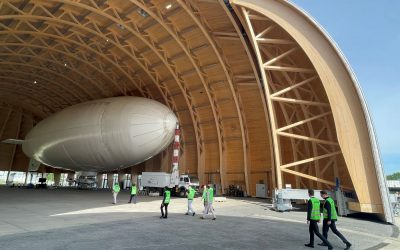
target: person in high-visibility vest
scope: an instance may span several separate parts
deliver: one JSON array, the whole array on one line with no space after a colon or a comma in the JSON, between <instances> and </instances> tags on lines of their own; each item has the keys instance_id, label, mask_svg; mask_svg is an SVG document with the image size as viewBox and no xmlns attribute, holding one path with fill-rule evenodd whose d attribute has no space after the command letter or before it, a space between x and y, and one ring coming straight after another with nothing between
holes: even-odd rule
<instances>
[{"instance_id":1,"label":"person in high-visibility vest","mask_svg":"<svg viewBox=\"0 0 400 250\"><path fill-rule=\"evenodd\" d=\"M113 188L113 192L112 190L114 200L113 204L116 204L117 202L117 196L120 191L120 187L118 183L116 183L118 182L114 183Z\"/></svg>"},{"instance_id":2,"label":"person in high-visibility vest","mask_svg":"<svg viewBox=\"0 0 400 250\"><path fill-rule=\"evenodd\" d=\"M207 213L212 213L213 217L213 220L216 220L216 216L214 212L213 204L214 198L214 188L213 190L212 186L208 185L207 188L207 199L206 197L207 203L207 207L203 213L203 216L200 218L204 219Z\"/></svg>"},{"instance_id":3,"label":"person in high-visibility vest","mask_svg":"<svg viewBox=\"0 0 400 250\"><path fill-rule=\"evenodd\" d=\"M189 186L187 191L188 203L188 211L187 209L186 215L190 215L190 213L193 217L195 214L195 212L192 206L193 201L195 194L195 190L190 186Z\"/></svg>"},{"instance_id":4,"label":"person in high-visibility vest","mask_svg":"<svg viewBox=\"0 0 400 250\"><path fill-rule=\"evenodd\" d=\"M131 187L131 194L130 199L128 203L131 203L132 201L132 197L133 199L134 204L136 204L136 200L137 190L136 184L133 183Z\"/></svg>"},{"instance_id":5,"label":"person in high-visibility vest","mask_svg":"<svg viewBox=\"0 0 400 250\"><path fill-rule=\"evenodd\" d=\"M207 186L205 185L203 185L203 189L202 198L204 205L204 207L203 214L205 210L206 210L207 206Z\"/></svg>"},{"instance_id":6,"label":"person in high-visibility vest","mask_svg":"<svg viewBox=\"0 0 400 250\"><path fill-rule=\"evenodd\" d=\"M314 233L325 243L329 250L333 249L332 245L329 242L324 236L320 234L318 224L321 218L320 202L319 199L314 197L314 190L310 189L309 188L308 193L308 194L310 198L308 201L307 206L307 224L309 224L309 232L310 240L308 244L305 244L306 247L314 248Z\"/></svg>"},{"instance_id":7,"label":"person in high-visibility vest","mask_svg":"<svg viewBox=\"0 0 400 250\"><path fill-rule=\"evenodd\" d=\"M161 207L161 217L159 218L163 219L161 218L167 219L168 215L168 206L170 202L171 193L168 187L166 186L164 189L163 202L162 200ZM164 209L162 208L165 208L165 214L164 211L163 211Z\"/></svg>"},{"instance_id":8,"label":"person in high-visibility vest","mask_svg":"<svg viewBox=\"0 0 400 250\"><path fill-rule=\"evenodd\" d=\"M336 227L337 215L336 209L334 201L328 194L325 190L321 190L320 193L321 197L325 200L323 206L323 235L327 240L328 236L328 232L330 227L331 228L332 232L338 236L344 243L346 246L345 250L349 250L352 245L337 229ZM324 242L317 245L325 246Z\"/></svg>"}]
</instances>

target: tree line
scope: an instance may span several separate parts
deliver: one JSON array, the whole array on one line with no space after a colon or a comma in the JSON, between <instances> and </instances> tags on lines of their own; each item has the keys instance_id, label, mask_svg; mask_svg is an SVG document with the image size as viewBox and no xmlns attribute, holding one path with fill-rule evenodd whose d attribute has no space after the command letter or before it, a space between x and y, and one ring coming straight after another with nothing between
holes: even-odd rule
<instances>
[{"instance_id":1,"label":"tree line","mask_svg":"<svg viewBox=\"0 0 400 250\"><path fill-rule=\"evenodd\" d=\"M387 180L400 180L400 172L395 172L397 173L394 173L390 175L387 176Z\"/></svg>"}]
</instances>

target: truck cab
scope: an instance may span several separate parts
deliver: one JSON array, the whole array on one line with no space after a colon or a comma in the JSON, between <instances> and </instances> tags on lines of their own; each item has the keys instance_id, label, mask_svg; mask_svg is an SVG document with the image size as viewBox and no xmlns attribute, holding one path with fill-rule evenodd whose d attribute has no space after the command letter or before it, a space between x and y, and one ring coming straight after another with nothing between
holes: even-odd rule
<instances>
[{"instance_id":1,"label":"truck cab","mask_svg":"<svg viewBox=\"0 0 400 250\"><path fill-rule=\"evenodd\" d=\"M187 191L189 186L193 186L191 187L196 190L197 193L199 190L199 180L193 177L191 177L188 175L180 175L179 184L178 183L179 196L181 197L185 197L186 195L186 191Z\"/></svg>"},{"instance_id":2,"label":"truck cab","mask_svg":"<svg viewBox=\"0 0 400 250\"><path fill-rule=\"evenodd\" d=\"M173 196L174 195L182 197L186 197L186 193L190 185L197 191L199 190L199 182L196 178L186 175L173 176L169 173L163 172L143 172L139 177L138 175L139 183L139 187L144 189L148 193L158 193L162 196L163 191L166 186L170 188Z\"/></svg>"}]
</instances>

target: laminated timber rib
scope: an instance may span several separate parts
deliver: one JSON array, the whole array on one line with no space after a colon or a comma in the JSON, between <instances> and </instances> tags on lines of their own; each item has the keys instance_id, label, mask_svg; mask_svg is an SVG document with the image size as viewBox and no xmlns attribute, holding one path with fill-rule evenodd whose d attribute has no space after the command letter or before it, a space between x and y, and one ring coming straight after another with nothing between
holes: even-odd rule
<instances>
[{"instance_id":1,"label":"laminated timber rib","mask_svg":"<svg viewBox=\"0 0 400 250\"><path fill-rule=\"evenodd\" d=\"M286 1L275 0L36 0L0 0L0 140L11 138L23 139L28 131L39 121L69 106L90 100L107 97L129 95L146 97L162 102L176 113L182 129L180 162L181 172L198 176L201 183L218 183L218 191L225 193L230 185L240 186L247 194L254 196L256 183L266 183L269 197L275 188L284 188L287 183L296 188L332 189L340 181L341 188L356 195L359 203L350 204L354 210L382 214L390 221L384 181L372 127L358 86L346 62L331 41L310 18ZM28 171L28 161L18 145L0 144L0 171ZM123 172L136 174L142 171L170 171L172 147L168 147L163 153ZM42 166L39 171L62 171Z\"/></svg>"}]
</instances>

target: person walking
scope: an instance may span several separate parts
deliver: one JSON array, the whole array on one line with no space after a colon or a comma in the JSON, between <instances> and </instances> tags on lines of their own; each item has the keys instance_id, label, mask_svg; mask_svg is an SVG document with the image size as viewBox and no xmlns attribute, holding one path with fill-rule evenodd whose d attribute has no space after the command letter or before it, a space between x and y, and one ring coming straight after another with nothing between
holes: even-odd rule
<instances>
[{"instance_id":1,"label":"person walking","mask_svg":"<svg viewBox=\"0 0 400 250\"><path fill-rule=\"evenodd\" d=\"M203 214L205 210L206 210L207 206L207 186L205 185L203 185L203 189L202 198L204 205L204 207Z\"/></svg>"},{"instance_id":2,"label":"person walking","mask_svg":"<svg viewBox=\"0 0 400 250\"><path fill-rule=\"evenodd\" d=\"M205 217L209 212L212 213L213 217L212 221L213 220L216 220L216 216L213 207L214 195L214 191L212 187L209 184L207 187L207 196L206 198L207 202L207 206L203 213L203 216L200 218L204 219Z\"/></svg>"},{"instance_id":3,"label":"person walking","mask_svg":"<svg viewBox=\"0 0 400 250\"><path fill-rule=\"evenodd\" d=\"M337 214L334 201L328 194L325 190L321 190L320 193L322 198L325 200L323 206L323 235L327 240L328 238L328 232L330 227L332 231L332 232L338 236L344 243L346 246L345 250L349 250L352 245L336 228ZM318 244L318 245L322 246L326 246L327 245L323 242Z\"/></svg>"},{"instance_id":4,"label":"person walking","mask_svg":"<svg viewBox=\"0 0 400 250\"><path fill-rule=\"evenodd\" d=\"M167 219L168 215L168 206L170 202L170 191L168 187L166 186L164 189L163 202L162 200L161 207L161 215L160 219ZM164 211L163 211L164 209L162 208L165 208L165 214Z\"/></svg>"},{"instance_id":5,"label":"person walking","mask_svg":"<svg viewBox=\"0 0 400 250\"><path fill-rule=\"evenodd\" d=\"M188 209L186 213L186 215L190 215L190 213L193 217L195 214L195 212L192 206L193 200L195 195L195 191L190 185L188 188L187 194L188 193L187 195L188 199Z\"/></svg>"},{"instance_id":6,"label":"person walking","mask_svg":"<svg viewBox=\"0 0 400 250\"><path fill-rule=\"evenodd\" d=\"M318 236L328 247L329 250L333 249L332 245L329 242L324 236L320 234L318 224L321 218L320 202L319 199L315 198L314 195L314 190L310 189L309 188L308 193L308 194L310 198L308 201L307 206L307 224L309 224L309 235L310 239L308 244L305 244L306 247L314 248L314 234Z\"/></svg>"},{"instance_id":7,"label":"person walking","mask_svg":"<svg viewBox=\"0 0 400 250\"><path fill-rule=\"evenodd\" d=\"M133 199L134 204L136 204L137 189L136 184L133 183L131 187L131 194L130 199L128 203L131 203L132 201L132 197Z\"/></svg>"},{"instance_id":8,"label":"person walking","mask_svg":"<svg viewBox=\"0 0 400 250\"><path fill-rule=\"evenodd\" d=\"M114 200L113 204L116 204L117 202L117 196L120 191L120 187L118 183L116 183L118 182L114 183L113 188L113 192L112 190Z\"/></svg>"}]
</instances>

